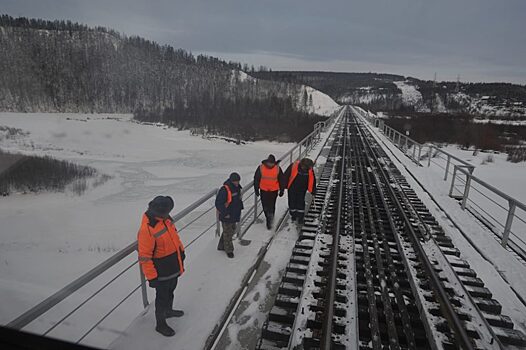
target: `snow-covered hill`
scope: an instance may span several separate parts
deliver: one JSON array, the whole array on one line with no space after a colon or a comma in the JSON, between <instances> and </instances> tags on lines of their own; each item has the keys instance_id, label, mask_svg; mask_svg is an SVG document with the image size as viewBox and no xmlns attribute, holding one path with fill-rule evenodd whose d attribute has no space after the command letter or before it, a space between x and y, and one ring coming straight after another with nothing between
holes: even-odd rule
<instances>
[{"instance_id":1,"label":"snow-covered hill","mask_svg":"<svg viewBox=\"0 0 526 350\"><path fill-rule=\"evenodd\" d=\"M339 103L359 105L369 109L388 112L392 112L413 110L418 112L457 113L468 113L476 116L497 117L516 117L526 119L526 86L517 84L499 83L477 83L428 81L398 75L375 73L347 73L325 72L286 71L258 72L255 76L276 81L295 82L299 84L306 84L330 96Z\"/></svg>"},{"instance_id":2,"label":"snow-covered hill","mask_svg":"<svg viewBox=\"0 0 526 350\"><path fill-rule=\"evenodd\" d=\"M271 93L280 93L284 96L290 96L295 102L295 106L297 110L304 111L310 113L315 113L327 117L333 114L340 106L328 95L307 85L301 84L280 83L256 78L242 71L236 70L232 70L232 87L235 88L239 84L244 84L259 85L257 90L261 96L259 97L264 97L265 90L267 90ZM265 85L269 86L265 89Z\"/></svg>"}]
</instances>

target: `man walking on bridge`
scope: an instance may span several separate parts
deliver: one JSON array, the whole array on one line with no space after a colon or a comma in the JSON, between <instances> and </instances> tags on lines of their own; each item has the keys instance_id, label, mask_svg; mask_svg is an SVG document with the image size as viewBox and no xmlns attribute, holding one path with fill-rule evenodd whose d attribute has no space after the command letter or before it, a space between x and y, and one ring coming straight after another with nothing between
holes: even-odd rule
<instances>
[{"instance_id":1,"label":"man walking on bridge","mask_svg":"<svg viewBox=\"0 0 526 350\"><path fill-rule=\"evenodd\" d=\"M296 221L299 225L303 224L305 212L305 195L307 191L314 195L316 191L316 181L313 169L314 162L308 158L304 158L299 161L297 161L290 165L287 169L284 176L286 180L288 191L288 198L289 210L292 221Z\"/></svg>"},{"instance_id":2,"label":"man walking on bridge","mask_svg":"<svg viewBox=\"0 0 526 350\"><path fill-rule=\"evenodd\" d=\"M223 186L219 190L216 197L215 206L222 224L223 232L220 238L217 249L220 250L224 250L229 258L234 258L234 248L232 240L237 228L238 223L240 222L242 209L244 208L242 198L240 180L241 178L239 174L234 172L230 175L228 180L224 182Z\"/></svg>"},{"instance_id":3,"label":"man walking on bridge","mask_svg":"<svg viewBox=\"0 0 526 350\"><path fill-rule=\"evenodd\" d=\"M167 337L175 336L175 331L167 324L166 319L173 317L180 317L184 315L183 310L173 310L174 291L177 285L178 279L184 272L185 251L170 214L175 205L172 198L168 196L157 196L149 203L148 210L144 213L138 235L138 248L139 262L143 272L151 287L156 289L155 309L156 325L156 331Z\"/></svg>"},{"instance_id":4,"label":"man walking on bridge","mask_svg":"<svg viewBox=\"0 0 526 350\"><path fill-rule=\"evenodd\" d=\"M256 170L254 176L254 187L255 195L259 197L260 195L263 209L266 219L266 226L268 230L272 229L275 211L276 200L278 196L283 196L286 185L284 183L284 175L278 161L277 162L274 155L270 154L267 159L263 160Z\"/></svg>"}]
</instances>

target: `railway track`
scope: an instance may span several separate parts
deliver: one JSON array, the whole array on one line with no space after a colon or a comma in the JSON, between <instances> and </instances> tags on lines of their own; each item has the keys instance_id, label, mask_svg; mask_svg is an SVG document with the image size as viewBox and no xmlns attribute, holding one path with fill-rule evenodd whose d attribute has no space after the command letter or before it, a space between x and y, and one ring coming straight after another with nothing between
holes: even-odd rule
<instances>
[{"instance_id":1,"label":"railway track","mask_svg":"<svg viewBox=\"0 0 526 350\"><path fill-rule=\"evenodd\" d=\"M482 349L526 348L526 336L515 328L510 318L501 314L501 307L452 242L360 121L347 108L347 114L340 126L321 174L317 192L300 233L285 271L271 310L261 332L258 349Z\"/></svg>"}]
</instances>

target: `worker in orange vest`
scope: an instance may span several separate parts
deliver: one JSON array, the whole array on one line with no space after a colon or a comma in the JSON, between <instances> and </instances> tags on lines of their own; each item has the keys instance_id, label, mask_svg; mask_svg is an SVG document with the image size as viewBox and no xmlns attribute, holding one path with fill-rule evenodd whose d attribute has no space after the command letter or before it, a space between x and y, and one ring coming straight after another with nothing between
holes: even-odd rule
<instances>
[{"instance_id":1,"label":"worker in orange vest","mask_svg":"<svg viewBox=\"0 0 526 350\"><path fill-rule=\"evenodd\" d=\"M220 238L217 249L220 250L224 250L229 258L234 258L234 247L232 238L236 231L241 218L241 212L244 207L242 199L242 187L240 184L241 176L235 172L230 175L228 180L224 182L223 186L219 190L216 197L215 205L222 225L223 231Z\"/></svg>"},{"instance_id":2,"label":"worker in orange vest","mask_svg":"<svg viewBox=\"0 0 526 350\"><path fill-rule=\"evenodd\" d=\"M168 196L157 196L150 202L147 210L143 215L141 224L138 234L138 257L141 268L150 286L156 290L155 308L156 324L156 331L167 337L172 337L176 333L166 322L167 318L184 316L183 310L173 310L174 291L177 285L178 279L184 272L185 251L170 214L175 205L172 198Z\"/></svg>"},{"instance_id":3,"label":"worker in orange vest","mask_svg":"<svg viewBox=\"0 0 526 350\"><path fill-rule=\"evenodd\" d=\"M286 185L284 182L284 175L278 160L277 162L274 155L270 154L267 159L263 160L256 170L254 176L254 187L255 195L261 198L261 202L266 219L266 226L268 230L272 229L274 218L276 201L278 196L283 196Z\"/></svg>"},{"instance_id":4,"label":"worker in orange vest","mask_svg":"<svg viewBox=\"0 0 526 350\"><path fill-rule=\"evenodd\" d=\"M288 167L285 173L284 177L286 180L288 192L289 213L293 222L296 221L299 225L303 224L305 212L305 195L307 191L314 195L316 191L316 180L313 168L314 162L308 158L304 158L295 162Z\"/></svg>"}]
</instances>

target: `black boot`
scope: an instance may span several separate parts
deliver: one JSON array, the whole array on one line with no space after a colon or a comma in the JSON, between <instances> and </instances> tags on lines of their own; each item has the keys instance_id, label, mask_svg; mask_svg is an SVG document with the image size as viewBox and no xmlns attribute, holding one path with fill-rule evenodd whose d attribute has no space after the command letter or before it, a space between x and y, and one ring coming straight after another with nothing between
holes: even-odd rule
<instances>
[{"instance_id":1,"label":"black boot","mask_svg":"<svg viewBox=\"0 0 526 350\"><path fill-rule=\"evenodd\" d=\"M303 225L304 221L304 215L300 214L300 216L299 214L297 218L297 222L299 225Z\"/></svg>"},{"instance_id":2,"label":"black boot","mask_svg":"<svg viewBox=\"0 0 526 350\"><path fill-rule=\"evenodd\" d=\"M155 328L156 331L160 333L166 337L173 337L175 334L175 332L172 327L168 326L168 324L165 319L161 320L157 320L157 325Z\"/></svg>"},{"instance_id":3,"label":"black boot","mask_svg":"<svg viewBox=\"0 0 526 350\"><path fill-rule=\"evenodd\" d=\"M166 318L181 317L184 315L184 311L180 310L169 310L167 311L166 312Z\"/></svg>"},{"instance_id":4,"label":"black boot","mask_svg":"<svg viewBox=\"0 0 526 350\"><path fill-rule=\"evenodd\" d=\"M272 214L266 212L265 214L266 216L266 226L268 230L271 230L272 228L272 223L273 219Z\"/></svg>"}]
</instances>

